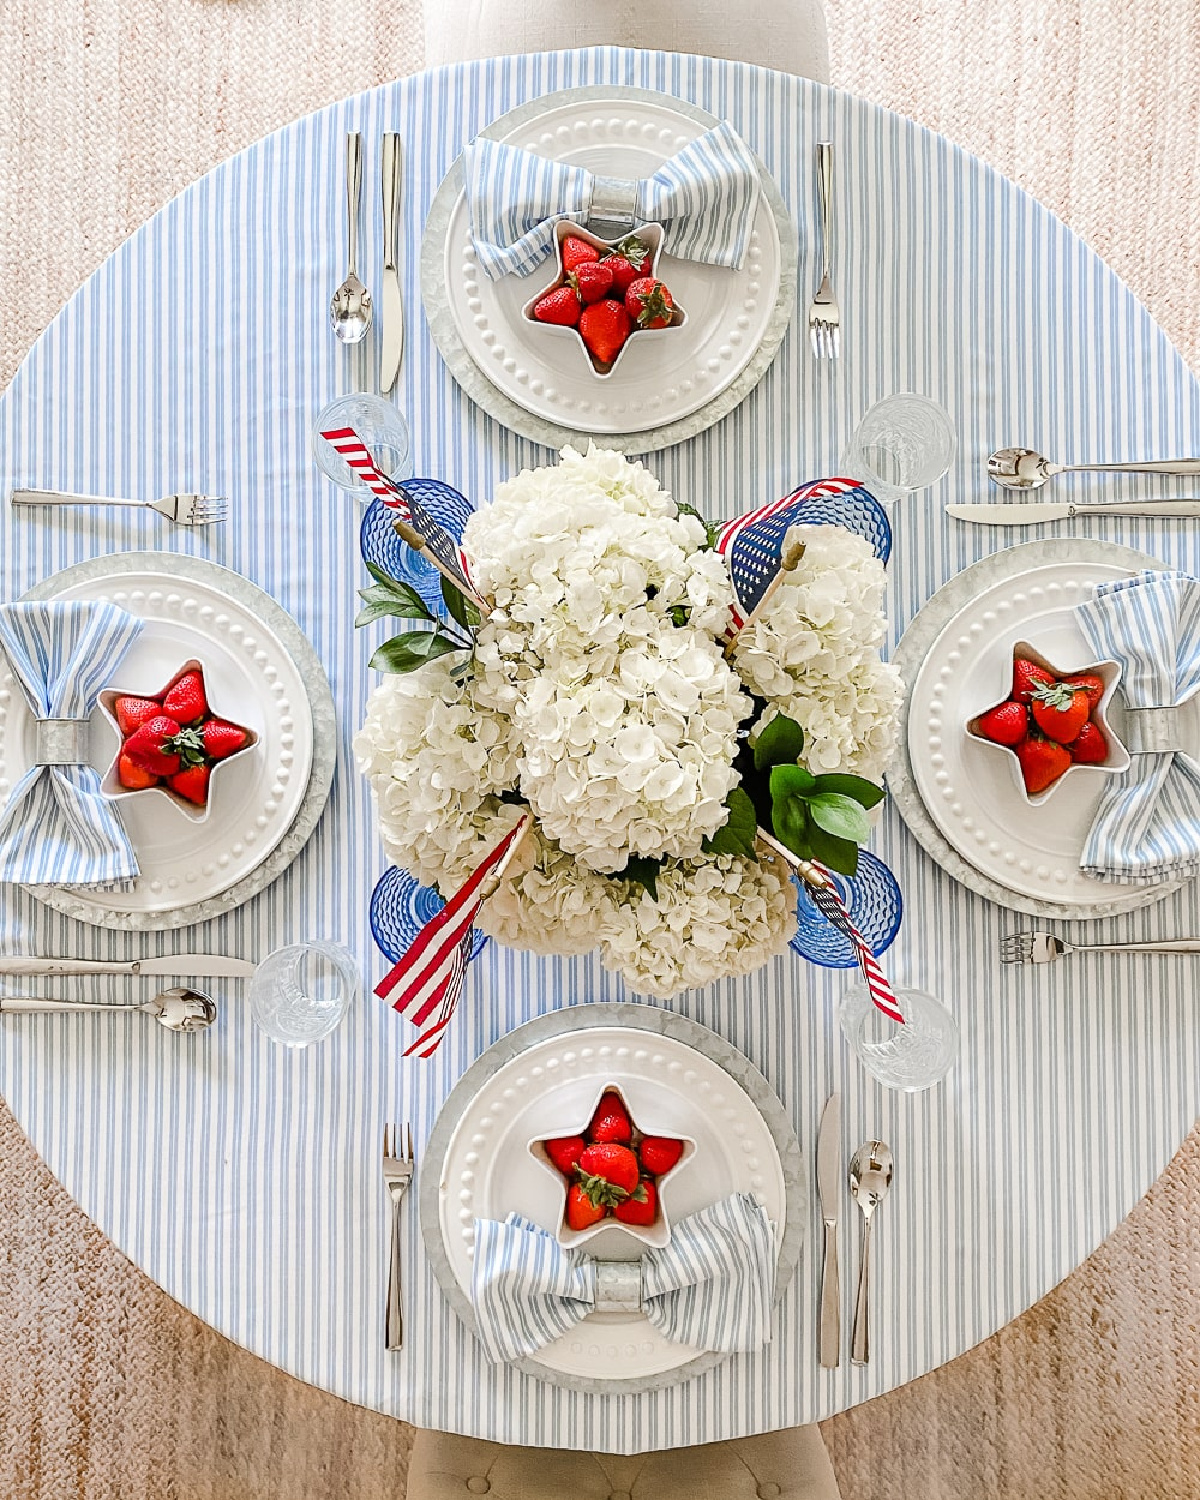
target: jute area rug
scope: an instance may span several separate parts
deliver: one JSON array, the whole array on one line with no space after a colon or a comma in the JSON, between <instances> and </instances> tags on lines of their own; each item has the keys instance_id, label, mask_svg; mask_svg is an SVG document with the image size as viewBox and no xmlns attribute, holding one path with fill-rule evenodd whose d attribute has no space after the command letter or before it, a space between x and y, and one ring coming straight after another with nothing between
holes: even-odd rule
<instances>
[{"instance_id":1,"label":"jute area rug","mask_svg":"<svg viewBox=\"0 0 1200 1500\"><path fill-rule=\"evenodd\" d=\"M40 1163L7 1111L0 1109L0 1488L4 1500L158 1500L372 1500L403 1495L409 1430L298 1384L212 1333L148 1282L81 1214ZM58 307L106 254L167 199L222 158L307 110L421 66L420 0L0 0L0 386ZM1061 214L1130 281L1195 366L1200 349L1200 8L1187 0L828 0L834 81L941 130L1021 182ZM1092 1258L1030 1313L948 1367L823 1427L846 1500L1159 1500L1200 1496L1200 1389L1195 1305L1200 1283L1200 1136L1193 1134L1150 1195Z\"/></svg>"}]
</instances>

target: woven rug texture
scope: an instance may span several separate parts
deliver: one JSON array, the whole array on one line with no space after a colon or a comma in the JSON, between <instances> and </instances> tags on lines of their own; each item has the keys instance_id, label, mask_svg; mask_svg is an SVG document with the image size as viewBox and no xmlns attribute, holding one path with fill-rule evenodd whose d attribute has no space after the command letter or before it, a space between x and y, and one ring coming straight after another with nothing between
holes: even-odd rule
<instances>
[{"instance_id":1,"label":"woven rug texture","mask_svg":"<svg viewBox=\"0 0 1200 1500\"><path fill-rule=\"evenodd\" d=\"M149 1282L77 1209L0 1106L0 1497L25 1500L378 1500L402 1496L410 1430L300 1384L213 1333ZM308 110L422 66L421 0L0 0L0 387L74 288L156 208L220 160ZM1124 276L1196 368L1200 351L1200 5L1187 0L828 0L833 82L931 125L1007 173L1053 208ZM1192 1133L1158 1184L1096 1254L1041 1303L980 1347L910 1386L823 1424L846 1500L1188 1500L1200 1495L1200 1359L1196 1307L1200 1284L1200 1135ZM660 41L686 49L686 0L679 0L680 34Z\"/></svg>"}]
</instances>

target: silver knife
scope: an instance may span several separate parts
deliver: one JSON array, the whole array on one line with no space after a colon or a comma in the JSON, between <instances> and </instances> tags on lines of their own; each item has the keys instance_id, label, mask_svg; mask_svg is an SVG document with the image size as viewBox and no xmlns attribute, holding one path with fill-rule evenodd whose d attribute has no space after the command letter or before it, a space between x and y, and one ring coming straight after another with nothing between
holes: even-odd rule
<instances>
[{"instance_id":1,"label":"silver knife","mask_svg":"<svg viewBox=\"0 0 1200 1500\"><path fill-rule=\"evenodd\" d=\"M254 962L237 957L191 953L183 953L123 961L97 960L78 958L55 958L15 954L0 954L0 975L23 975L27 976L108 974L137 976L224 977L247 978L254 974L257 966Z\"/></svg>"},{"instance_id":2,"label":"silver knife","mask_svg":"<svg viewBox=\"0 0 1200 1500\"><path fill-rule=\"evenodd\" d=\"M397 379L402 359L404 342L403 308L396 256L396 221L400 192L401 170L401 144L399 134L387 131L383 136L382 163L382 190L384 253L382 292L382 346L380 376L380 391L385 395L390 392Z\"/></svg>"},{"instance_id":3,"label":"silver knife","mask_svg":"<svg viewBox=\"0 0 1200 1500\"><path fill-rule=\"evenodd\" d=\"M819 1352L820 1364L827 1368L836 1368L840 1361L840 1287L837 1242L837 1230L841 1194L844 1178L841 1166L840 1096L835 1093L827 1101L821 1119L818 1138L816 1168L824 1235L820 1301Z\"/></svg>"},{"instance_id":4,"label":"silver knife","mask_svg":"<svg viewBox=\"0 0 1200 1500\"><path fill-rule=\"evenodd\" d=\"M1124 516L1184 519L1200 517L1200 499L1188 497L1176 500L1090 504L1050 503L949 504L946 508L947 513L958 520L988 525L1025 526L1070 519L1080 516Z\"/></svg>"}]
</instances>

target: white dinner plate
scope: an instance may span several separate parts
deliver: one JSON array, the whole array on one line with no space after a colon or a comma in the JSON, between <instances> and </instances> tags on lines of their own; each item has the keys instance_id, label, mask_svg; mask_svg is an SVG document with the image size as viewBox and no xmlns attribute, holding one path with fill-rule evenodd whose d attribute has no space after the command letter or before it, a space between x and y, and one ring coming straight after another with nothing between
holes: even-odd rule
<instances>
[{"instance_id":1,"label":"white dinner plate","mask_svg":"<svg viewBox=\"0 0 1200 1500\"><path fill-rule=\"evenodd\" d=\"M140 874L125 890L70 887L70 915L107 925L111 914L150 919L207 902L241 881L265 861L287 835L306 796L313 757L313 717L303 675L287 649L249 602L231 597L216 580L227 571L213 567L208 579L178 577L172 561L141 553L141 564L105 577L77 577L71 569L37 593L43 598L109 600L145 621L145 626L107 685L134 693L154 693L191 657L204 663L206 689L213 711L256 730L260 743L228 765L214 782L210 815L196 823L167 799L149 792L120 799L120 813L139 860ZM6 660L0 660L0 800L33 763L36 722ZM111 764L119 742L116 731L98 708L92 717L90 761L102 775ZM58 888L33 887L34 894L49 900Z\"/></svg>"},{"instance_id":2,"label":"white dinner plate","mask_svg":"<svg viewBox=\"0 0 1200 1500\"><path fill-rule=\"evenodd\" d=\"M1112 783L1107 773L1080 769L1062 778L1038 806L1022 796L1005 753L966 734L966 723L1007 694L1014 645L1025 640L1062 671L1082 669L1095 658L1075 619L1074 607L1090 598L1095 585L1131 575L1121 563L1082 558L1032 568L1001 579L974 595L949 621L933 643L912 686L907 719L907 747L914 780L928 812L947 842L986 878L1026 898L1055 903L1065 916L1088 917L1098 903L1110 906L1115 887L1086 876L1078 863L1100 799ZM1108 718L1119 739L1124 726L1119 687ZM1131 905L1145 904L1147 893L1139 888Z\"/></svg>"},{"instance_id":3,"label":"white dinner plate","mask_svg":"<svg viewBox=\"0 0 1200 1500\"><path fill-rule=\"evenodd\" d=\"M424 1169L437 1171L436 1200L422 1201L427 1241L436 1237L435 1270L451 1279L457 1307L469 1309L475 1218L503 1219L515 1210L555 1233L563 1208L562 1188L529 1149L530 1141L564 1134L607 1084L618 1085L640 1129L693 1140L695 1149L662 1186L663 1207L672 1224L736 1191L751 1193L767 1208L781 1250L780 1277L791 1276L803 1201L796 1164L799 1148L777 1100L759 1074L741 1059L745 1088L717 1060L681 1038L636 1024L580 1026L594 1010L601 1020L645 1010L649 1027L656 1027L655 1013L642 1006L587 1006L560 1013L572 1029L537 1040L493 1068L483 1058L460 1086L470 1091L464 1103L452 1094L445 1107L454 1122L443 1152L433 1139ZM643 1384L686 1377L697 1360L698 1350L665 1339L641 1313L594 1313L521 1365L559 1383ZM586 1252L602 1259L637 1259L645 1246L615 1225L592 1237ZM673 1015L665 1029L688 1029L720 1046L720 1039ZM533 1026L552 1026L558 1017L545 1017ZM512 1051L510 1037L496 1046Z\"/></svg>"},{"instance_id":4,"label":"white dinner plate","mask_svg":"<svg viewBox=\"0 0 1200 1500\"><path fill-rule=\"evenodd\" d=\"M739 271L672 258L669 231L658 271L687 312L687 323L660 339L633 340L623 354L617 378L598 379L575 341L550 335L521 314L532 294L555 278L555 261L550 257L528 277L509 275L491 282L479 268L470 236L469 216L457 161L436 197L428 222L421 283L431 329L452 371L488 410L495 404L462 367L464 357L500 398L500 420L510 408L529 414L535 424L517 427L541 442L560 442L582 434L606 438L632 452L676 442L721 419L764 374L790 321L795 299L795 231L766 167L746 262ZM539 102L541 109L522 107L488 126L488 136L610 176L639 177L652 173L663 161L717 122L714 117L670 96L614 87L607 90L568 91Z\"/></svg>"}]
</instances>

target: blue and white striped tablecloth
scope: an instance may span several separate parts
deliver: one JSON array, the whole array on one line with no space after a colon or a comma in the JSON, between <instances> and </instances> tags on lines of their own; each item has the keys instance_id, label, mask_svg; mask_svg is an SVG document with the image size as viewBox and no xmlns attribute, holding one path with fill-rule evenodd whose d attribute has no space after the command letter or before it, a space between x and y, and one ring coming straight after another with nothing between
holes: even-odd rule
<instances>
[{"instance_id":1,"label":"blue and white striped tablecloth","mask_svg":"<svg viewBox=\"0 0 1200 1500\"><path fill-rule=\"evenodd\" d=\"M382 626L354 636L357 511L320 478L308 453L311 419L328 398L374 379L376 340L348 353L330 338L325 307L342 270L342 132L363 130L368 190L377 182L380 132L399 129L406 145L402 234L409 345L396 397L414 421L416 467L478 498L519 467L550 456L481 415L454 385L433 348L419 303L417 251L431 195L468 138L506 108L553 88L610 81L675 92L730 120L772 170L801 228L798 319L762 385L719 427L648 462L677 496L714 516L730 515L834 468L853 423L871 401L897 388L930 392L954 414L960 447L946 495L900 506L890 596L894 636L939 583L1005 537L945 521L940 499L984 499L983 458L997 443L1028 442L1064 461L1192 452L1200 446L1200 393L1182 361L1127 288L1049 212L946 140L840 92L746 66L652 54L600 51L465 65L407 79L302 119L224 164L167 206L92 276L37 343L0 405L0 482L151 496L193 486L233 497L231 524L197 534L122 513L5 513L2 596L10 599L56 568L99 552L150 546L202 551L254 578L295 614L328 667L341 717L339 763L330 810L292 870L246 908L188 935L193 944L261 954L290 937L343 938L378 977L366 922L368 893L383 867L366 790L351 768L349 741L373 678L365 664ZM817 1368L815 1228L769 1345L689 1384L634 1399L570 1394L490 1366L437 1292L412 1214L407 1218L408 1338L402 1355L382 1348L387 1213L377 1161L383 1120L412 1118L419 1147L454 1079L498 1035L542 1009L621 995L592 960L536 961L491 947L475 968L452 1036L431 1065L401 1062L404 1023L368 997L329 1044L293 1056L261 1038L232 988L216 1032L182 1040L138 1019L26 1018L0 1026L0 1087L39 1150L86 1212L166 1290L227 1335L295 1375L385 1413L486 1438L623 1451L706 1442L820 1417L920 1375L1002 1326L1080 1263L1150 1186L1192 1123L1200 1094L1194 973L1185 959L1083 958L1038 972L1001 970L995 949L1016 920L949 881L888 812L874 845L898 873L909 907L890 970L944 995L963 1027L962 1061L944 1087L914 1098L882 1092L852 1062L832 1020L847 975L808 968L790 952L752 980L681 998L674 1005L740 1046L779 1090L808 1152L826 1094L841 1089L847 1146L878 1135L896 1150L897 1184L877 1220L874 1348L869 1368ZM813 145L835 142L835 277L845 316L841 362L814 365L801 322L816 263ZM79 928L11 890L0 901L1 945L121 956L133 947L122 936ZM1113 937L1200 932L1196 889L1190 886L1154 909L1107 923ZM1115 522L1103 533L1194 569L1200 562L1195 532ZM379 285L380 194L365 192L366 278ZM848 1318L857 1254L848 1250L842 1278Z\"/></svg>"}]
</instances>

